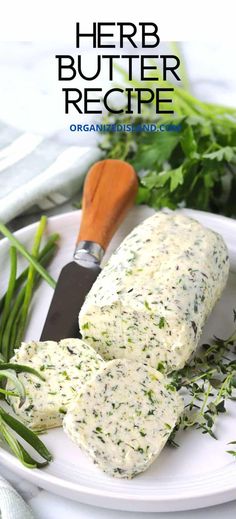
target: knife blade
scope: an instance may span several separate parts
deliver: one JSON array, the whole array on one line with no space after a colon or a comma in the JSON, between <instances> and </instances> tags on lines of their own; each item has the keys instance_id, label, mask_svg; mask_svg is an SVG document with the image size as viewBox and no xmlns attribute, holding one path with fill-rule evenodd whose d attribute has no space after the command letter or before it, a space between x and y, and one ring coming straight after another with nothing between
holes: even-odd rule
<instances>
[{"instance_id":1,"label":"knife blade","mask_svg":"<svg viewBox=\"0 0 236 519\"><path fill-rule=\"evenodd\" d=\"M95 265L91 268L86 268L72 261L63 268L60 274L55 290L54 294L48 313L40 339L42 341L50 340L59 341L65 338L73 338L80 337L78 321L78 315L79 311L82 306L86 296L101 270L99 266ZM65 301L69 301L69 304L65 304Z\"/></svg>"},{"instance_id":2,"label":"knife blade","mask_svg":"<svg viewBox=\"0 0 236 519\"><path fill-rule=\"evenodd\" d=\"M106 159L93 165L85 180L82 203L82 218L74 255L74 260L63 267L58 279L40 339L42 341L51 340L58 341L64 338L73 338L80 337L78 318L79 312L87 295L101 270L100 263L110 240L124 218L128 210L134 202L138 187L137 175L131 165L123 161L111 159Z\"/></svg>"}]
</instances>

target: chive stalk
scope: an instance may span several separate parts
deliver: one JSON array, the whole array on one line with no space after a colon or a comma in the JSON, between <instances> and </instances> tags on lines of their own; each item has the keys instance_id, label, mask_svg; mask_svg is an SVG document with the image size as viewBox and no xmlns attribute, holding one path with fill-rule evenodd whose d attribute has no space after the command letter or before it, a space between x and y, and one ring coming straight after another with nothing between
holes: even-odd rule
<instances>
[{"instance_id":1,"label":"chive stalk","mask_svg":"<svg viewBox=\"0 0 236 519\"><path fill-rule=\"evenodd\" d=\"M6 328L4 332L2 353L3 353L4 360L8 361L14 353L14 349L20 346L17 342L17 335L18 319L20 319L20 309L22 305L24 297L25 291L25 287L23 287L18 294L13 304L12 310L6 325ZM54 255L55 251L57 247L55 243L52 245L42 260L42 265L47 265ZM37 272L34 282L34 286L36 287L41 278Z\"/></svg>"},{"instance_id":2,"label":"chive stalk","mask_svg":"<svg viewBox=\"0 0 236 519\"><path fill-rule=\"evenodd\" d=\"M14 303L9 317L7 321L6 326L4 330L1 348L2 352L2 354L5 360L8 361L10 357L9 350L11 334L13 325L20 311L24 298L25 292L25 288L22 288L18 295L17 296Z\"/></svg>"},{"instance_id":3,"label":"chive stalk","mask_svg":"<svg viewBox=\"0 0 236 519\"><path fill-rule=\"evenodd\" d=\"M16 278L17 266L17 259L16 248L14 247L10 247L10 266L11 264L8 286L4 303L3 309L0 326L0 345L1 343L5 325L9 314L13 296L14 295Z\"/></svg>"},{"instance_id":4,"label":"chive stalk","mask_svg":"<svg viewBox=\"0 0 236 519\"><path fill-rule=\"evenodd\" d=\"M56 283L55 281L50 275L42 266L27 250L22 243L19 242L19 241L9 230L1 221L0 224L0 232L6 237L7 237L12 244L22 255L22 256L26 258L29 263L34 266L35 269L50 286L55 289Z\"/></svg>"},{"instance_id":5,"label":"chive stalk","mask_svg":"<svg viewBox=\"0 0 236 519\"><path fill-rule=\"evenodd\" d=\"M60 235L57 233L52 233L54 234L50 235L45 245L40 252L37 259L41 264L41 265L45 267L46 266L48 262L48 258L52 257L56 249L56 244L58 240ZM15 284L15 291L16 291L20 288L23 283L27 278L29 269L29 267L27 267L27 268L23 270L21 274L17 277ZM6 293L5 293L0 300L0 310L1 312L4 306L6 297Z\"/></svg>"},{"instance_id":6,"label":"chive stalk","mask_svg":"<svg viewBox=\"0 0 236 519\"><path fill-rule=\"evenodd\" d=\"M22 307L20 315L20 321L18 325L18 330L16 339L16 343L20 344L24 335L25 330L27 321L28 312L30 304L32 298L34 281L35 277L35 268L32 263L29 268L25 289L24 298ZM32 249L32 257L36 258L38 255L41 242L47 221L46 216L42 216L34 238L34 241Z\"/></svg>"}]
</instances>

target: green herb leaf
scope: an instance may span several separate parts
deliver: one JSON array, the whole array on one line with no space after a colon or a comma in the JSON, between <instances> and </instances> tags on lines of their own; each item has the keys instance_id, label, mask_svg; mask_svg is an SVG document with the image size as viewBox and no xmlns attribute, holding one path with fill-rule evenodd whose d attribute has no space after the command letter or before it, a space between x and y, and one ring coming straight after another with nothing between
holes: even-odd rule
<instances>
[{"instance_id":1,"label":"green herb leaf","mask_svg":"<svg viewBox=\"0 0 236 519\"><path fill-rule=\"evenodd\" d=\"M206 158L210 160L216 160L219 162L221 162L225 160L230 163L231 162L236 160L236 148L235 148L227 146L225 147L223 147L216 151L209 153L205 153L202 158Z\"/></svg>"},{"instance_id":2,"label":"green herb leaf","mask_svg":"<svg viewBox=\"0 0 236 519\"><path fill-rule=\"evenodd\" d=\"M167 207L174 209L179 206L193 208L232 216L236 216L236 115L236 109L203 102L174 84L175 96L175 116L171 122L166 116L158 117L155 112L155 104L146 105L144 116L126 116L122 118L113 114L106 117L106 122L140 125L141 124L155 123L158 127L158 132L113 132L105 134L101 147L105 152L105 157L125 160L131 163L139 174L139 190L136 201L139 205L144 203L156 209ZM181 129L180 131L159 131L162 123L166 125L173 123ZM150 76L147 87L156 88L155 81ZM144 85L134 80L133 87ZM167 81L164 86L174 86ZM122 73L125 82L127 75Z\"/></svg>"},{"instance_id":3,"label":"green herb leaf","mask_svg":"<svg viewBox=\"0 0 236 519\"><path fill-rule=\"evenodd\" d=\"M24 385L23 385L13 371L9 370L1 370L0 373L0 380L5 378L10 380L13 383L14 387L14 391L16 391L20 399L20 407L24 404L26 396Z\"/></svg>"},{"instance_id":4,"label":"green herb leaf","mask_svg":"<svg viewBox=\"0 0 236 519\"><path fill-rule=\"evenodd\" d=\"M52 456L50 452L49 452L47 448L34 432L29 429L25 426L19 421L9 414L5 412L1 407L0 410L0 416L7 425L13 430L22 438L32 447L33 447L38 454L48 462L52 461Z\"/></svg>"},{"instance_id":5,"label":"green herb leaf","mask_svg":"<svg viewBox=\"0 0 236 519\"><path fill-rule=\"evenodd\" d=\"M25 372L32 374L39 378L43 381L45 381L45 379L38 371L31 367L27 365L25 365L14 363L7 363L0 361L0 372L1 374L1 370L7 370L9 369L15 371L16 373L20 373Z\"/></svg>"}]
</instances>

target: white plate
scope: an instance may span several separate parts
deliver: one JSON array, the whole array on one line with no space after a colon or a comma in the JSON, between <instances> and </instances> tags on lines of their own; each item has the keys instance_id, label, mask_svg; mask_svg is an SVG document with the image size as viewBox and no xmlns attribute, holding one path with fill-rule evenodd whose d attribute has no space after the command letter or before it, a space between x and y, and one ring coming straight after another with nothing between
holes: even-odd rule
<instances>
[{"instance_id":1,"label":"white plate","mask_svg":"<svg viewBox=\"0 0 236 519\"><path fill-rule=\"evenodd\" d=\"M0 448L0 461L19 475L46 489L69 498L93 505L122 510L151 512L184 510L203 507L228 501L236 498L236 463L226 452L228 442L236 439L235 421L236 417L236 405L232 403L228 408L228 413L219 419L216 431L218 441L193 430L178 435L179 449L174 449L166 447L154 464L144 473L130 481L114 479L103 474L92 463L66 436L60 428L51 431L42 438L54 455L55 460L45 470L31 470L24 468L5 448ZM236 305L236 222L226 218L196 211L185 210L184 212L199 220L207 226L221 233L229 247L231 263L231 272L227 288L221 300L214 310L204 330L204 340L215 334L223 337L228 335L232 328L232 310ZM76 211L49 219L48 232L60 231L61 237L60 248L50 268L51 273L56 279L62 266L71 260L81 212ZM50 288L46 283L42 283L35 297L30 323L26 339L38 339L44 322L52 293ZM152 209L138 207L134 209L112 241L108 254L118 245L121 240L134 225L153 213ZM18 231L17 236L28 246L31 242L35 228L34 224ZM7 273L8 255L7 251L8 245L5 240L0 247L0 257L3 270ZM1 271L1 279L8 279ZM4 288L5 283L1 282L0 291Z\"/></svg>"}]
</instances>

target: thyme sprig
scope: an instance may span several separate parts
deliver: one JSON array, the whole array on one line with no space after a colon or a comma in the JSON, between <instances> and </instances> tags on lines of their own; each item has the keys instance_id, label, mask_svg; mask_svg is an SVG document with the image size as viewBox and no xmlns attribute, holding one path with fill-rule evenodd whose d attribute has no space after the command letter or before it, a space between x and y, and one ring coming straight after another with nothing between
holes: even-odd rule
<instances>
[{"instance_id":1,"label":"thyme sprig","mask_svg":"<svg viewBox=\"0 0 236 519\"><path fill-rule=\"evenodd\" d=\"M227 400L236 400L234 393L236 386L236 360L235 356L236 350L236 330L226 339L219 338L215 336L210 343L204 344L200 347L198 353L183 369L176 371L171 374L171 382L176 388L181 390L187 401L184 412L170 438L168 442L176 447L175 438L176 432L180 429L185 430L192 427L200 429L203 434L209 434L212 438L217 439L215 428L216 422L219 415L226 412ZM227 452L235 457L236 451L228 450ZM236 321L236 313L234 309L234 321ZM236 443L232 440L231 444Z\"/></svg>"}]
</instances>

